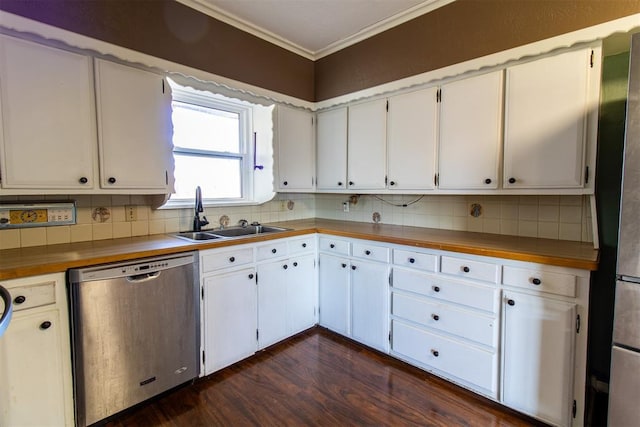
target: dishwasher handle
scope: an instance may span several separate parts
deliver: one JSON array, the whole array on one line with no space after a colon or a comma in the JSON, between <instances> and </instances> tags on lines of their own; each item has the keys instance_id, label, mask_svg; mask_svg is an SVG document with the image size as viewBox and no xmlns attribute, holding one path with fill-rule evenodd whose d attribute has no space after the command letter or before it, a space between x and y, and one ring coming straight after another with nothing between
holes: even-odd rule
<instances>
[{"instance_id":1,"label":"dishwasher handle","mask_svg":"<svg viewBox=\"0 0 640 427\"><path fill-rule=\"evenodd\" d=\"M0 285L0 296L4 303L4 311L0 319L0 338L4 333L8 327L11 320L13 308L11 295L8 290Z\"/></svg>"},{"instance_id":2,"label":"dishwasher handle","mask_svg":"<svg viewBox=\"0 0 640 427\"><path fill-rule=\"evenodd\" d=\"M157 272L152 272L139 274L125 277L130 283L141 283L153 280L157 278L161 275L161 271L155 271Z\"/></svg>"}]
</instances>

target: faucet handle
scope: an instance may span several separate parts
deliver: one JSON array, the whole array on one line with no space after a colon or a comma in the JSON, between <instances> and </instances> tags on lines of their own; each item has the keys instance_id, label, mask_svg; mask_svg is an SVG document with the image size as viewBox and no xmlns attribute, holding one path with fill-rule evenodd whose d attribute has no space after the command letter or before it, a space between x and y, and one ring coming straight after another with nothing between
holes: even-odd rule
<instances>
[{"instance_id":1,"label":"faucet handle","mask_svg":"<svg viewBox=\"0 0 640 427\"><path fill-rule=\"evenodd\" d=\"M251 226L260 226L260 223L257 221L255 221L251 223Z\"/></svg>"},{"instance_id":2,"label":"faucet handle","mask_svg":"<svg viewBox=\"0 0 640 427\"><path fill-rule=\"evenodd\" d=\"M205 226L209 224L209 222L206 217L207 216L202 216L202 220L200 220L200 224L203 226Z\"/></svg>"}]
</instances>

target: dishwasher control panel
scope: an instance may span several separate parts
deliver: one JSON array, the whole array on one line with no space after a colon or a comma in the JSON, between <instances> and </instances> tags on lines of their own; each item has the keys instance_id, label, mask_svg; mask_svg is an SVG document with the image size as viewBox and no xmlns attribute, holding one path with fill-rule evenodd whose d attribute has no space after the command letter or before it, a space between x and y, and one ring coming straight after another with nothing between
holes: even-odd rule
<instances>
[{"instance_id":1,"label":"dishwasher control panel","mask_svg":"<svg viewBox=\"0 0 640 427\"><path fill-rule=\"evenodd\" d=\"M195 263L195 257L192 252L187 254L177 254L173 256L158 258L138 259L132 261L86 268L79 270L70 270L70 278L71 282L81 282L103 280L121 277L130 277L134 278L141 275L156 273L165 270L189 264Z\"/></svg>"}]
</instances>

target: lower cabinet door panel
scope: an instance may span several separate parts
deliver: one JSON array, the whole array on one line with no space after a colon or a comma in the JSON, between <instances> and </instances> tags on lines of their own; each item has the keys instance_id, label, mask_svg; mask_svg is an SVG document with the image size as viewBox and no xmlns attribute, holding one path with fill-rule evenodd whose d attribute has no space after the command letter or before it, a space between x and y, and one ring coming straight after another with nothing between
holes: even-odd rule
<instances>
[{"instance_id":1,"label":"lower cabinet door panel","mask_svg":"<svg viewBox=\"0 0 640 427\"><path fill-rule=\"evenodd\" d=\"M426 331L417 327L406 324L397 320L392 321L392 348L394 352L401 354L444 373L452 376L483 389L485 393L495 397L497 390L496 365L498 356L495 352L479 349Z\"/></svg>"}]
</instances>

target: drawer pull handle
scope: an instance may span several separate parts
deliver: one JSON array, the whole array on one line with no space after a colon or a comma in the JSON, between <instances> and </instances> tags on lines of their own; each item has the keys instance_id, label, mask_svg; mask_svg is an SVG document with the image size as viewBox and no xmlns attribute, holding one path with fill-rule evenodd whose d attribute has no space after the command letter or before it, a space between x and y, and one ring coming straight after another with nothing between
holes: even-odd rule
<instances>
[{"instance_id":1,"label":"drawer pull handle","mask_svg":"<svg viewBox=\"0 0 640 427\"><path fill-rule=\"evenodd\" d=\"M331 243L333 244L330 244L330 248L332 249L335 248L335 244Z\"/></svg>"},{"instance_id":2,"label":"drawer pull handle","mask_svg":"<svg viewBox=\"0 0 640 427\"><path fill-rule=\"evenodd\" d=\"M415 264L415 260L414 258L410 258L408 259L409 263L413 264L414 262Z\"/></svg>"},{"instance_id":3,"label":"drawer pull handle","mask_svg":"<svg viewBox=\"0 0 640 427\"><path fill-rule=\"evenodd\" d=\"M299 266L298 265L298 262L294 262L293 265L295 267Z\"/></svg>"},{"instance_id":4,"label":"drawer pull handle","mask_svg":"<svg viewBox=\"0 0 640 427\"><path fill-rule=\"evenodd\" d=\"M515 305L515 301L512 299L508 299L507 303L509 306L513 306Z\"/></svg>"},{"instance_id":5,"label":"drawer pull handle","mask_svg":"<svg viewBox=\"0 0 640 427\"><path fill-rule=\"evenodd\" d=\"M434 357L439 357L439 352L436 350L432 349L431 352Z\"/></svg>"},{"instance_id":6,"label":"drawer pull handle","mask_svg":"<svg viewBox=\"0 0 640 427\"><path fill-rule=\"evenodd\" d=\"M343 263L341 264L342 268L346 268L347 264L345 263Z\"/></svg>"},{"instance_id":7,"label":"drawer pull handle","mask_svg":"<svg viewBox=\"0 0 640 427\"><path fill-rule=\"evenodd\" d=\"M540 285L541 283L541 279L537 278L532 278L531 280L532 284L536 285Z\"/></svg>"},{"instance_id":8,"label":"drawer pull handle","mask_svg":"<svg viewBox=\"0 0 640 427\"><path fill-rule=\"evenodd\" d=\"M371 253L371 251L370 250L366 250L365 253L366 255L370 255Z\"/></svg>"},{"instance_id":9,"label":"drawer pull handle","mask_svg":"<svg viewBox=\"0 0 640 427\"><path fill-rule=\"evenodd\" d=\"M284 270L288 269L288 265L284 264L286 265L283 265L283 269L286 269Z\"/></svg>"},{"instance_id":10,"label":"drawer pull handle","mask_svg":"<svg viewBox=\"0 0 640 427\"><path fill-rule=\"evenodd\" d=\"M351 268L352 270L356 270L358 268L354 265L352 265Z\"/></svg>"},{"instance_id":11,"label":"drawer pull handle","mask_svg":"<svg viewBox=\"0 0 640 427\"><path fill-rule=\"evenodd\" d=\"M433 289L435 292L440 292L440 287L436 286L434 286Z\"/></svg>"},{"instance_id":12,"label":"drawer pull handle","mask_svg":"<svg viewBox=\"0 0 640 427\"><path fill-rule=\"evenodd\" d=\"M254 278L254 274L249 274L248 277L249 279L253 279Z\"/></svg>"},{"instance_id":13,"label":"drawer pull handle","mask_svg":"<svg viewBox=\"0 0 640 427\"><path fill-rule=\"evenodd\" d=\"M51 327L52 325L53 324L49 321L46 321L40 324L40 328L41 330L45 330Z\"/></svg>"},{"instance_id":14,"label":"drawer pull handle","mask_svg":"<svg viewBox=\"0 0 640 427\"><path fill-rule=\"evenodd\" d=\"M302 247L305 248L307 247L307 244L306 243L302 243Z\"/></svg>"},{"instance_id":15,"label":"drawer pull handle","mask_svg":"<svg viewBox=\"0 0 640 427\"><path fill-rule=\"evenodd\" d=\"M432 317L434 321L438 321L439 319L439 315L435 314L432 314Z\"/></svg>"},{"instance_id":16,"label":"drawer pull handle","mask_svg":"<svg viewBox=\"0 0 640 427\"><path fill-rule=\"evenodd\" d=\"M234 261L235 263L235 256L234 258L233 256L229 258L229 262L233 263Z\"/></svg>"},{"instance_id":17,"label":"drawer pull handle","mask_svg":"<svg viewBox=\"0 0 640 427\"><path fill-rule=\"evenodd\" d=\"M25 302L26 301L26 297L22 295L18 295L20 296L15 297L14 302L13 300L14 304L21 304Z\"/></svg>"},{"instance_id":18,"label":"drawer pull handle","mask_svg":"<svg viewBox=\"0 0 640 427\"><path fill-rule=\"evenodd\" d=\"M277 252L277 248L276 250L275 248L270 251L274 254Z\"/></svg>"},{"instance_id":19,"label":"drawer pull handle","mask_svg":"<svg viewBox=\"0 0 640 427\"><path fill-rule=\"evenodd\" d=\"M470 268L468 266L464 266L461 268L464 273L466 273L470 272Z\"/></svg>"}]
</instances>

